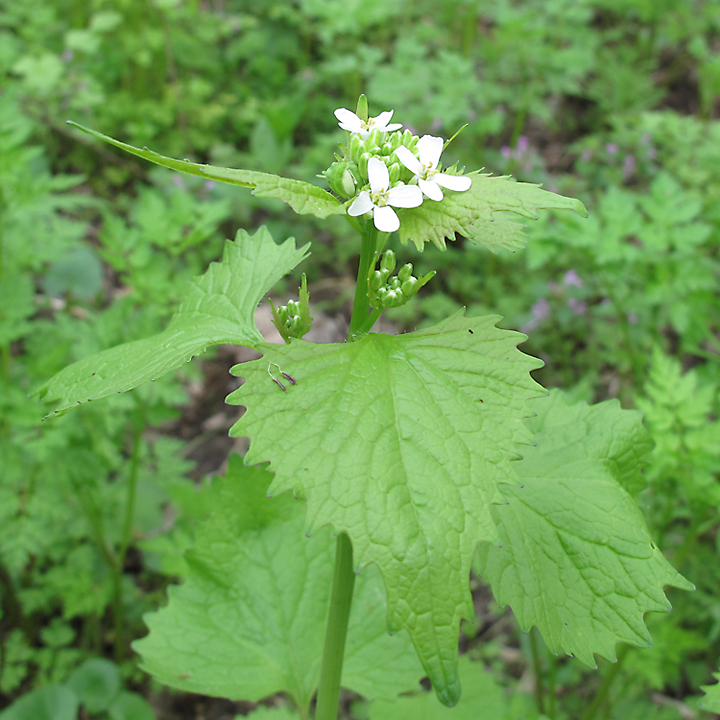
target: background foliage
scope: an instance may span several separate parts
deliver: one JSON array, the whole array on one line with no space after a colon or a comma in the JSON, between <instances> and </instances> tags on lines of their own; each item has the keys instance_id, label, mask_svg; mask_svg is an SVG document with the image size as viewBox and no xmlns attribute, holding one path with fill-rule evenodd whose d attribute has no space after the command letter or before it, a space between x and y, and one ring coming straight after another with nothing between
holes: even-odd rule
<instances>
[{"instance_id":1,"label":"background foliage","mask_svg":"<svg viewBox=\"0 0 720 720\"><path fill-rule=\"evenodd\" d=\"M182 717L136 667L128 644L145 633L142 614L163 604L166 586L189 573L183 554L203 516L209 476L222 466L230 446L220 440L233 420L222 407L231 359L220 357L124 394L84 405L61 419L40 423L46 409L26 396L68 363L105 348L160 332L180 302L179 288L221 255L224 238L265 223L278 241L294 235L298 248L313 240L306 271L317 312L341 317L346 313L357 250L340 217L319 222L248 192L162 171L115 151L64 125L67 118L164 155L276 173L315 183L341 136L331 112L367 92L373 110L393 108L416 132L448 135L469 124L447 151L470 170L482 167L580 197L590 210L590 219L548 214L529 228L527 249L494 255L459 238L446 251L395 247L401 261L438 274L413 303L388 313L401 330L427 326L466 305L470 316L499 311L504 326L530 334L522 349L547 363L535 376L544 386L568 388L573 399L620 401L643 411L655 446L641 503L653 537L677 569L698 587L695 593L669 592L675 610L652 626L652 650L619 649L620 663L591 672L577 662L547 653L538 635L519 632L509 611L498 608L477 581L478 619L465 627L461 649L493 670L497 717L672 718L692 712L720 657L720 571L718 566L720 329L719 266L720 200L720 4L715 0L445 0L441 3L403 0L279 0L275 2L143 0L27 0L0 7L0 584L0 704L3 720L15 717L75 717L79 709L98 717ZM389 710L353 704L352 717L385 717Z\"/></svg>"}]
</instances>

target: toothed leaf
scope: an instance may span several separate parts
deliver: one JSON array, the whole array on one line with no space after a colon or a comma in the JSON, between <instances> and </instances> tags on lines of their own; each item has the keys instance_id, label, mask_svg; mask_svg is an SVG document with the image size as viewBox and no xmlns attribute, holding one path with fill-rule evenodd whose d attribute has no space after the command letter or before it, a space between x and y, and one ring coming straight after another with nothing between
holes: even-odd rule
<instances>
[{"instance_id":1,"label":"toothed leaf","mask_svg":"<svg viewBox=\"0 0 720 720\"><path fill-rule=\"evenodd\" d=\"M226 242L223 261L211 264L205 274L189 283L184 299L165 331L152 337L123 344L83 359L65 368L46 383L39 391L47 402L60 401L53 414L58 414L81 403L132 389L142 383L161 376L204 352L210 345L224 343L254 346L263 339L254 322L253 314L260 300L276 282L307 257L309 245L296 250L294 239L289 239L278 246L264 227L251 236L244 231L238 232L235 242Z\"/></svg>"},{"instance_id":2,"label":"toothed leaf","mask_svg":"<svg viewBox=\"0 0 720 720\"><path fill-rule=\"evenodd\" d=\"M584 403L568 408L557 393L527 403L539 416L528 423L535 432L536 446L526 449L523 460L514 464L523 484L501 488L506 503L492 508L503 543L499 548L484 543L479 550L479 568L501 605L510 604L523 630L538 626L552 652L561 648L594 668L594 652L610 660L616 660L615 646L618 641L648 647L651 639L642 617L649 611L666 611L671 609L662 589L667 585L688 589L693 587L671 567L650 539L644 519L632 497L618 481L637 488L641 458L628 451L634 437L647 450L647 437L637 413L620 410L613 401L591 408Z\"/></svg>"},{"instance_id":3,"label":"toothed leaf","mask_svg":"<svg viewBox=\"0 0 720 720\"><path fill-rule=\"evenodd\" d=\"M295 340L286 346L262 345L263 359L233 368L232 373L246 377L244 385L227 400L249 408L230 434L251 437L248 463L269 461L275 476L270 493L293 489L308 499L308 531L314 531L328 523L350 535L358 568L374 562L381 570L388 593L390 630L407 628L441 701L451 705L460 697L456 666L460 619L473 616L468 573L477 542L497 537L489 507L498 499L498 482L516 482L509 460L515 456L515 442L529 437L521 422L524 399L541 390L527 373L542 363L520 353L515 346L523 336L496 328L497 316L469 319L458 313L441 324L418 332L397 336L371 334L354 343L317 345ZM285 393L272 378L283 381ZM284 371L296 384L282 378Z\"/></svg>"},{"instance_id":4,"label":"toothed leaf","mask_svg":"<svg viewBox=\"0 0 720 720\"><path fill-rule=\"evenodd\" d=\"M266 495L271 473L260 467L244 467L240 456L231 456L227 477L223 479L212 511L197 531L196 544L187 556L190 571L184 585L171 587L169 605L145 617L151 633L133 646L142 657L142 666L163 683L182 690L229 698L256 701L278 692L289 692L305 713L318 686L323 643L334 568L335 541L328 527L308 538L303 535L305 504L286 494L270 499ZM366 568L356 582L348 633L342 685L369 697L392 699L400 692L418 688L423 673L406 632L390 637L385 624L386 604L382 581L375 567Z\"/></svg>"},{"instance_id":5,"label":"toothed leaf","mask_svg":"<svg viewBox=\"0 0 720 720\"><path fill-rule=\"evenodd\" d=\"M530 219L537 219L539 209L568 209L587 217L587 212L581 201L543 190L539 185L514 181L506 176L493 176L474 172L467 175L473 182L467 191L446 191L443 200L438 202L426 199L418 208L397 211L401 221L399 232L401 241L406 244L411 240L421 251L426 241L430 241L440 248L445 250L446 240L453 240L456 232L494 252L501 248L514 250L525 246L524 225L504 213L508 212Z\"/></svg>"}]
</instances>

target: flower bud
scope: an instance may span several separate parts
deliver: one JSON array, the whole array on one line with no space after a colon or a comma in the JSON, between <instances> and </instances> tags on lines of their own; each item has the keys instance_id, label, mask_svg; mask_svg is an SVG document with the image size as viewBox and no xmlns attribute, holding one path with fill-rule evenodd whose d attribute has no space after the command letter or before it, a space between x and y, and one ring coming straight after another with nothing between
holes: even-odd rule
<instances>
[{"instance_id":1,"label":"flower bud","mask_svg":"<svg viewBox=\"0 0 720 720\"><path fill-rule=\"evenodd\" d=\"M386 275L379 271L375 270L371 275L369 279L369 286L371 291L377 292L381 287L384 284Z\"/></svg>"},{"instance_id":2,"label":"flower bud","mask_svg":"<svg viewBox=\"0 0 720 720\"><path fill-rule=\"evenodd\" d=\"M369 113L367 97L363 94L361 94L358 99L358 101L355 114L363 121L368 121Z\"/></svg>"},{"instance_id":3,"label":"flower bud","mask_svg":"<svg viewBox=\"0 0 720 720\"><path fill-rule=\"evenodd\" d=\"M355 184L353 181L358 170L357 165L351 162L342 161L333 163L323 174L332 190L337 194L345 198L349 198L355 196ZM349 180L345 178L349 176Z\"/></svg>"},{"instance_id":4,"label":"flower bud","mask_svg":"<svg viewBox=\"0 0 720 720\"><path fill-rule=\"evenodd\" d=\"M398 273L398 277L401 283L406 281L412 276L413 266L411 263L408 263L400 269Z\"/></svg>"},{"instance_id":5,"label":"flower bud","mask_svg":"<svg viewBox=\"0 0 720 720\"><path fill-rule=\"evenodd\" d=\"M408 299L414 295L420 288L419 287L417 278L413 277L410 277L402 283L401 289L403 293Z\"/></svg>"},{"instance_id":6,"label":"flower bud","mask_svg":"<svg viewBox=\"0 0 720 720\"><path fill-rule=\"evenodd\" d=\"M343 173L341 183L342 187L345 192L345 196L349 198L354 196L356 191L356 180L353 174L348 167Z\"/></svg>"},{"instance_id":7,"label":"flower bud","mask_svg":"<svg viewBox=\"0 0 720 720\"><path fill-rule=\"evenodd\" d=\"M392 273L395 268L396 264L396 260L394 252L391 250L387 250L384 254L381 263L381 270L385 271L389 274Z\"/></svg>"},{"instance_id":8,"label":"flower bud","mask_svg":"<svg viewBox=\"0 0 720 720\"><path fill-rule=\"evenodd\" d=\"M401 175L401 169L398 163L393 163L388 167L389 173L389 178L391 183L399 182Z\"/></svg>"}]
</instances>

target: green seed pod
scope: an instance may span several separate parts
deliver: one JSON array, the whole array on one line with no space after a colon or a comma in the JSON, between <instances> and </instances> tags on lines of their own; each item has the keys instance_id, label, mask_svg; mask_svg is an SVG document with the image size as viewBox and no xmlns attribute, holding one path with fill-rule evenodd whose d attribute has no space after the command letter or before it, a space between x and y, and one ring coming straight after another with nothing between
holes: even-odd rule
<instances>
[{"instance_id":1,"label":"green seed pod","mask_svg":"<svg viewBox=\"0 0 720 720\"><path fill-rule=\"evenodd\" d=\"M384 254L381 263L381 270L385 271L389 274L393 272L396 266L396 262L395 253L391 250L387 250Z\"/></svg>"},{"instance_id":2,"label":"green seed pod","mask_svg":"<svg viewBox=\"0 0 720 720\"><path fill-rule=\"evenodd\" d=\"M404 282L412 276L413 266L411 263L408 263L399 270L398 275L400 282Z\"/></svg>"}]
</instances>

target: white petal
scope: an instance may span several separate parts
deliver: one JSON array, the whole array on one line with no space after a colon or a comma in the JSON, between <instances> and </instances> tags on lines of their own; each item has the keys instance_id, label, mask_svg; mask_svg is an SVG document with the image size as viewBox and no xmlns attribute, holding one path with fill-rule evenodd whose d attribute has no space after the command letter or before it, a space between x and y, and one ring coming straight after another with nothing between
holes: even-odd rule
<instances>
[{"instance_id":1,"label":"white petal","mask_svg":"<svg viewBox=\"0 0 720 720\"><path fill-rule=\"evenodd\" d=\"M438 175L434 175L432 180L424 180L422 179L418 180L418 184L423 193L429 198L435 201L441 201L444 196L442 191L435 180Z\"/></svg>"},{"instance_id":2,"label":"white petal","mask_svg":"<svg viewBox=\"0 0 720 720\"><path fill-rule=\"evenodd\" d=\"M392 118L394 112L395 111L392 110L383 112L378 116L372 119L373 121L372 125L374 129L381 130L386 130L389 122Z\"/></svg>"},{"instance_id":3,"label":"white petal","mask_svg":"<svg viewBox=\"0 0 720 720\"><path fill-rule=\"evenodd\" d=\"M415 174L418 175L422 173L422 165L415 155L405 146L401 145L394 151L396 156L405 167Z\"/></svg>"},{"instance_id":4,"label":"white petal","mask_svg":"<svg viewBox=\"0 0 720 720\"><path fill-rule=\"evenodd\" d=\"M354 133L359 133L362 129L362 124L360 119L356 114L345 108L341 108L334 111L334 114L338 120L341 128Z\"/></svg>"},{"instance_id":5,"label":"white petal","mask_svg":"<svg viewBox=\"0 0 720 720\"><path fill-rule=\"evenodd\" d=\"M467 190L471 187L472 181L470 177L464 176L457 176L440 173L433 176L433 179L437 184L449 189L457 191L463 191Z\"/></svg>"},{"instance_id":6,"label":"white petal","mask_svg":"<svg viewBox=\"0 0 720 720\"><path fill-rule=\"evenodd\" d=\"M400 123L392 123L388 125L385 128L386 131L393 131L402 128L402 124Z\"/></svg>"},{"instance_id":7,"label":"white petal","mask_svg":"<svg viewBox=\"0 0 720 720\"><path fill-rule=\"evenodd\" d=\"M424 135L418 142L417 146L421 163L426 166L428 166L432 169L436 168L443 150L444 142L442 138L429 135Z\"/></svg>"},{"instance_id":8,"label":"white petal","mask_svg":"<svg viewBox=\"0 0 720 720\"><path fill-rule=\"evenodd\" d=\"M373 204L370 198L368 191L361 191L357 198L353 202L348 209L348 214L352 216L358 216L370 211L373 207Z\"/></svg>"},{"instance_id":9,"label":"white petal","mask_svg":"<svg viewBox=\"0 0 720 720\"><path fill-rule=\"evenodd\" d=\"M369 182L372 192L376 193L388 191L389 183L389 173L387 167L383 161L376 157L371 157L368 161L368 172Z\"/></svg>"},{"instance_id":10,"label":"white petal","mask_svg":"<svg viewBox=\"0 0 720 720\"><path fill-rule=\"evenodd\" d=\"M398 216L392 208L388 206L382 207L374 207L374 223L377 229L383 232L393 232L399 229L400 223Z\"/></svg>"},{"instance_id":11,"label":"white petal","mask_svg":"<svg viewBox=\"0 0 720 720\"><path fill-rule=\"evenodd\" d=\"M396 207L407 208L417 207L422 204L423 198L422 191L418 186L412 185L401 185L390 189L387 200L388 204Z\"/></svg>"}]
</instances>

